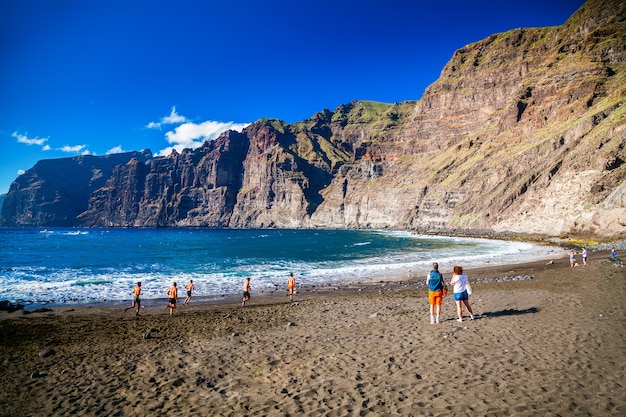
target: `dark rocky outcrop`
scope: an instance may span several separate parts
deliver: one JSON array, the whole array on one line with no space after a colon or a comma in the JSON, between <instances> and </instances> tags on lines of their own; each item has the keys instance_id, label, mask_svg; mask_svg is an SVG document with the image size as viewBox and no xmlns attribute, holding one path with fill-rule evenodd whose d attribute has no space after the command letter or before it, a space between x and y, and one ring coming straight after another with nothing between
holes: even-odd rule
<instances>
[{"instance_id":1,"label":"dark rocky outcrop","mask_svg":"<svg viewBox=\"0 0 626 417\"><path fill-rule=\"evenodd\" d=\"M626 13L626 3L619 0L589 0L561 27L511 30L460 48L419 100L391 104L357 101L339 106L335 111L324 110L295 125L275 120L259 120L240 133L229 131L198 149L174 153L166 158L130 158L96 180L83 181L95 185L70 196L67 186L45 165L62 163L43 160L13 183L3 207L3 223L21 225L266 227L401 228L427 232L597 236L613 238L626 236ZM77 165L75 158L63 163Z\"/></svg>"},{"instance_id":2,"label":"dark rocky outcrop","mask_svg":"<svg viewBox=\"0 0 626 417\"><path fill-rule=\"evenodd\" d=\"M0 311L5 311L11 313L20 310L24 310L24 305L22 304L17 304L7 300L3 300L1 301L0 302Z\"/></svg>"},{"instance_id":3,"label":"dark rocky outcrop","mask_svg":"<svg viewBox=\"0 0 626 417\"><path fill-rule=\"evenodd\" d=\"M248 149L248 138L240 133L230 131L194 150L186 150L179 154L175 152L166 158L157 158L144 162L134 159L116 168L104 186L92 194L89 200L89 208L77 218L77 224L89 226L142 226L155 227L178 226L197 226L202 225L220 227L228 225L237 194L241 188L242 174L242 164Z\"/></svg>"},{"instance_id":4,"label":"dark rocky outcrop","mask_svg":"<svg viewBox=\"0 0 626 417\"><path fill-rule=\"evenodd\" d=\"M77 216L87 209L89 197L91 193L103 186L110 177L114 167L125 163L133 158L143 161L150 159L152 155L148 149L142 152L132 152L99 156L88 155L70 158L55 159L38 161L33 167L20 176L12 183L3 203L1 222L4 225L35 226L75 226Z\"/></svg>"}]
</instances>

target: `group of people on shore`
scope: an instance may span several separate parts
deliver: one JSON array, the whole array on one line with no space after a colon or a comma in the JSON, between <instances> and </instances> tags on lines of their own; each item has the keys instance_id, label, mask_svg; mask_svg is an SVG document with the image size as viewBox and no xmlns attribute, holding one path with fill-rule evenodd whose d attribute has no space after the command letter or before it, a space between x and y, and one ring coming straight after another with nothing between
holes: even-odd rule
<instances>
[{"instance_id":1,"label":"group of people on shore","mask_svg":"<svg viewBox=\"0 0 626 417\"><path fill-rule=\"evenodd\" d=\"M571 250L569 254L569 259L571 268L572 267L576 267L580 266L576 259L577 252L575 250ZM583 266L587 266L588 252L587 248L582 248L581 254L582 256Z\"/></svg>"},{"instance_id":2,"label":"group of people on shore","mask_svg":"<svg viewBox=\"0 0 626 417\"><path fill-rule=\"evenodd\" d=\"M136 309L136 315L140 315L139 314L141 307L141 299L142 283L138 281L132 293L133 297L131 305L129 307L125 308L124 313L131 309ZM175 281L172 286L166 292L168 299L168 304L169 314L173 316L178 300L178 291L177 284ZM193 280L189 280L191 281L184 287L187 291L187 296L182 304L184 305L188 304L192 297L192 293L195 289L194 285Z\"/></svg>"},{"instance_id":3,"label":"group of people on shore","mask_svg":"<svg viewBox=\"0 0 626 417\"><path fill-rule=\"evenodd\" d=\"M428 275L427 282L429 289L430 323L435 324L440 322L442 302L447 290L447 285L435 261L432 271ZM453 286L453 295L457 311L458 321L463 322L463 305L470 314L470 319L475 319L469 299L471 288L468 279L461 266L454 266L453 275L449 284ZM167 291L169 314L173 315L177 307L178 291L176 282ZM577 260L577 255L582 255L582 266L588 266L588 249L584 247L578 252L572 250L569 255L569 260L572 267L580 266ZM132 304L124 310L135 309L138 316L141 308L141 282L138 282L132 293ZM290 301L293 301L296 283L292 272L287 279L287 295ZM242 307L250 300L251 284L249 276L244 280ZM191 279L186 286L187 296L182 304L187 305L192 297L192 292L196 289ZM610 252L611 259L616 260L618 255L614 247ZM554 263L550 260L549 264Z\"/></svg>"},{"instance_id":4,"label":"group of people on shore","mask_svg":"<svg viewBox=\"0 0 626 417\"><path fill-rule=\"evenodd\" d=\"M443 299L447 294L447 285L442 274L439 270L439 266L437 262L433 262L431 270L427 278L427 284L429 293L430 319L430 324L439 324ZM469 297L472 291L467 275L463 273L463 267L454 265L453 274L449 284L453 286L453 295L457 311L457 322L463 322L463 304L466 307L470 315L470 319L474 321L475 317L472 308L469 302Z\"/></svg>"},{"instance_id":5,"label":"group of people on shore","mask_svg":"<svg viewBox=\"0 0 626 417\"><path fill-rule=\"evenodd\" d=\"M286 283L287 285L287 295L291 301L293 301L293 297L295 293L296 282L293 273L290 273ZM243 289L243 294L242 307L245 306L245 303L250 300L251 296L250 295L251 286L250 281L251 277L247 277L244 282Z\"/></svg>"},{"instance_id":6,"label":"group of people on shore","mask_svg":"<svg viewBox=\"0 0 626 417\"><path fill-rule=\"evenodd\" d=\"M579 267L580 265L575 258L578 253L574 250L569 251L569 261L571 267ZM588 266L588 249L583 247L580 253L582 256L583 266ZM617 253L615 248L612 248L610 252L611 260L616 261L618 257Z\"/></svg>"},{"instance_id":7,"label":"group of people on shore","mask_svg":"<svg viewBox=\"0 0 626 417\"><path fill-rule=\"evenodd\" d=\"M438 263L434 262L426 281L428 287L431 324L439 324L443 299L447 294L447 285L440 271ZM476 319L468 299L472 292L468 277L464 274L462 266L454 266L453 275L449 284L453 286L453 295L457 312L457 322L463 322L463 305L469 311L471 321ZM169 314L173 315L176 308L178 296L177 282L174 282L172 287L167 291ZM136 287L132 290L133 297L131 305L123 311L136 308L136 315L138 315L141 308L141 282L137 282ZM251 299L251 277L244 279L242 307ZM287 280L287 295L292 302L295 292L296 282L293 273L290 274ZM187 296L182 305L188 304L192 297L192 293L195 289L192 279L186 286ZM569 257L571 267L580 266L576 260L576 252L572 250ZM587 267L588 251L585 247L581 252L583 265ZM617 260L617 253L613 247L611 251L611 260ZM554 263L550 260L549 264Z\"/></svg>"},{"instance_id":8,"label":"group of people on shore","mask_svg":"<svg viewBox=\"0 0 626 417\"><path fill-rule=\"evenodd\" d=\"M142 282L138 282L132 292L133 298L130 306L125 308L124 313L129 310L136 309L136 315L139 315L141 307ZM169 315L173 315L178 301L178 289L177 284L175 281L172 286L168 289L166 293L168 300ZM290 274L287 280L287 295L292 302L295 292L296 282L293 273ZM242 307L246 305L244 304L251 299L250 290L251 290L250 277L247 277L244 282L243 291ZM188 284L184 287L187 291L187 296L182 304L187 306L192 297L192 292L196 289L192 279Z\"/></svg>"},{"instance_id":9,"label":"group of people on shore","mask_svg":"<svg viewBox=\"0 0 626 417\"><path fill-rule=\"evenodd\" d=\"M436 324L440 323L441 308L443 302L443 298L447 293L447 285L442 274L439 271L439 267L438 263L434 262L426 281L429 291L430 319L430 324ZM463 268L459 266L454 266L453 273L450 283L453 287L454 300L456 304L458 322L463 322L463 304L467 308L471 320L476 319L469 301L469 296L473 293L467 275L463 273ZM572 250L569 255L569 259L571 267L577 267L581 265L576 260L576 251ZM582 248L581 252L583 265L588 266L588 252L587 248ZM615 261L619 258L616 251L613 247L610 252L611 260ZM555 262L550 260L547 265L553 264Z\"/></svg>"}]
</instances>

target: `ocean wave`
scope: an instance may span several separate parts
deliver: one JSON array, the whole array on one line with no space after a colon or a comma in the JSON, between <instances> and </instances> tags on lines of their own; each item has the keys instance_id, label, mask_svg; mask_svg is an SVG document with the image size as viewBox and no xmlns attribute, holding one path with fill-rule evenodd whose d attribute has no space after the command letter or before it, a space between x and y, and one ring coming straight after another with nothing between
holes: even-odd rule
<instances>
[{"instance_id":1,"label":"ocean wave","mask_svg":"<svg viewBox=\"0 0 626 417\"><path fill-rule=\"evenodd\" d=\"M251 277L253 292L273 291L284 287L289 273L294 273L300 285L327 286L393 276L425 276L434 260L439 262L442 272L447 273L457 264L467 269L488 265L506 264L559 256L559 249L525 243L415 235L409 232L361 231L264 231L260 234L256 231L154 231L109 229L90 233L88 251L83 239L74 239L76 230L59 230L53 246L40 239L32 239L32 232L17 230L13 253L0 266L0 299L24 303L63 303L115 301L130 300L132 290L137 281L141 281L145 300L166 298L165 291L176 281L181 288L192 278L196 287L195 295L209 297L240 293L244 277ZM264 240L262 246L253 241L260 237Z\"/></svg>"}]
</instances>

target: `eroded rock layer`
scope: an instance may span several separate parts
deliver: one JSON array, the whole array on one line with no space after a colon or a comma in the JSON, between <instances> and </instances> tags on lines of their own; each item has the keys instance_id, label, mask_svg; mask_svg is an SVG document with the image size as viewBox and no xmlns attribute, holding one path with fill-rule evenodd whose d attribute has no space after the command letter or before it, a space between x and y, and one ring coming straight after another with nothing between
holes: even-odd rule
<instances>
[{"instance_id":1,"label":"eroded rock layer","mask_svg":"<svg viewBox=\"0 0 626 417\"><path fill-rule=\"evenodd\" d=\"M312 118L293 124L264 119L249 126L241 133L229 132L195 150L187 150L163 158L133 157L89 182L89 187L69 187L41 162L15 181L5 199L2 221L8 225L263 227L401 228L430 232L476 233L522 233L553 236L573 234L614 238L626 236L626 3L619 0L589 0L563 26L532 29L517 29L495 35L457 50L435 83L428 87L420 100L391 104L357 101L315 114ZM56 201L74 201L71 208Z\"/></svg>"}]
</instances>

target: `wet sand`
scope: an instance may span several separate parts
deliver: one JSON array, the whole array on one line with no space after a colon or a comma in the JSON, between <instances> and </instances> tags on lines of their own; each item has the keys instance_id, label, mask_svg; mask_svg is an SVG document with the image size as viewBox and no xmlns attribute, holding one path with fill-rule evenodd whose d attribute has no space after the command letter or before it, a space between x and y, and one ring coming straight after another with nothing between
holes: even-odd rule
<instances>
[{"instance_id":1,"label":"wet sand","mask_svg":"<svg viewBox=\"0 0 626 417\"><path fill-rule=\"evenodd\" d=\"M191 301L190 306L179 305L174 316L168 316L167 302L148 301L140 317L112 306L56 307L48 311L0 313L0 416L152 416L222 415L227 416L356 416L361 415L466 416L619 416L626 415L626 390L623 385L626 365L626 270L622 264L608 260L608 252L591 253L588 267L571 268L566 257L549 266L542 262L467 270L474 292L470 300L478 319L458 324L452 295L445 297L441 324L430 325L426 289L400 277L373 283L329 288L299 288L292 304L283 292L259 295L252 292L252 299L243 309L238 298L212 302ZM500 282L502 277L532 277L532 279ZM440 266L449 281L451 267Z\"/></svg>"}]
</instances>

